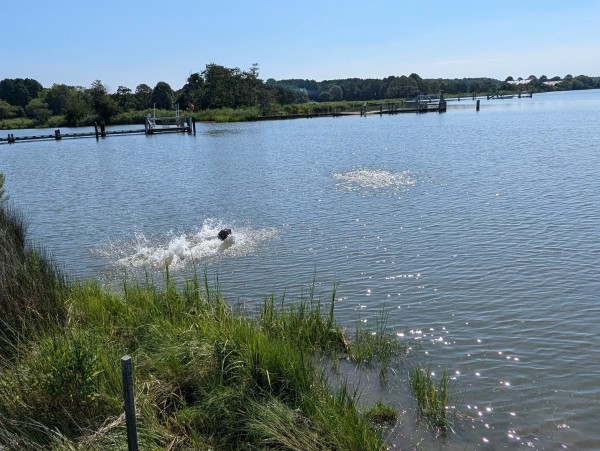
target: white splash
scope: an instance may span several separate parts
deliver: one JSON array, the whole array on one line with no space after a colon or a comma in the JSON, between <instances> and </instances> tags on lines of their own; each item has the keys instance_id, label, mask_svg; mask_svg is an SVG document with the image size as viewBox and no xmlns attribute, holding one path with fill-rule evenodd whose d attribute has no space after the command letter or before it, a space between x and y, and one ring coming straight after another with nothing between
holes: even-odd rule
<instances>
[{"instance_id":1,"label":"white splash","mask_svg":"<svg viewBox=\"0 0 600 451\"><path fill-rule=\"evenodd\" d=\"M416 180L412 178L409 171L392 172L385 170L358 169L342 173L334 173L333 177L338 181L337 186L343 189L352 190L360 188L374 189L391 188L400 188L412 186L416 185Z\"/></svg>"},{"instance_id":2,"label":"white splash","mask_svg":"<svg viewBox=\"0 0 600 451\"><path fill-rule=\"evenodd\" d=\"M131 238L99 247L95 252L110 259L118 266L128 268L141 268L146 267L163 268L168 265L172 269L177 269L189 264L213 258L234 257L249 255L265 242L276 237L277 233L276 229L253 229L245 226L237 227L213 219L205 220L200 229L189 232L170 232L166 234L153 237L148 237L140 233L136 234ZM223 241L219 240L217 233L224 228L232 228L233 234Z\"/></svg>"}]
</instances>

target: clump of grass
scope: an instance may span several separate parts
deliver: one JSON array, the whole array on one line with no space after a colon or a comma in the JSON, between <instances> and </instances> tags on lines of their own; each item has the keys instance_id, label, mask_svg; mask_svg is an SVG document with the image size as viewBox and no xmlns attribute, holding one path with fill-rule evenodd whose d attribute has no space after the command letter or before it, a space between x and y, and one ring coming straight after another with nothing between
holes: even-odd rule
<instances>
[{"instance_id":1,"label":"clump of grass","mask_svg":"<svg viewBox=\"0 0 600 451\"><path fill-rule=\"evenodd\" d=\"M0 130L9 130L18 129L33 128L35 125L35 120L22 117L17 118L5 119L0 120Z\"/></svg>"},{"instance_id":2,"label":"clump of grass","mask_svg":"<svg viewBox=\"0 0 600 451\"><path fill-rule=\"evenodd\" d=\"M393 363L402 357L407 355L409 348L405 342L398 340L397 336L388 330L387 325L388 314L383 308L374 328L356 328L355 336L353 341L349 342L348 351L351 359L356 362L366 365L372 365L376 363L379 365L379 375L382 382L385 382L388 371Z\"/></svg>"},{"instance_id":3,"label":"clump of grass","mask_svg":"<svg viewBox=\"0 0 600 451\"><path fill-rule=\"evenodd\" d=\"M324 311L322 301L315 297L313 282L308 297L301 295L298 302L285 304L283 298L280 305L276 307L274 298L270 297L265 300L259 316L259 327L274 339L287 340L291 339L296 343L308 349L323 351L333 355L345 352L346 348L346 339L341 328L337 326L334 317L336 287L335 285L333 291L328 309Z\"/></svg>"},{"instance_id":4,"label":"clump of grass","mask_svg":"<svg viewBox=\"0 0 600 451\"><path fill-rule=\"evenodd\" d=\"M100 354L101 347L94 341L98 338L89 332L68 330L65 332L52 334L33 343L29 343L26 349L20 350L21 358L18 363L7 369L0 380L0 400L4 406L3 413L9 414L13 418L20 418L24 422L43 424L47 429L60 431L62 435L72 438L77 436L81 430L96 426L106 414L118 414L120 405L119 398L119 385L116 356L105 349Z\"/></svg>"},{"instance_id":5,"label":"clump of grass","mask_svg":"<svg viewBox=\"0 0 600 451\"><path fill-rule=\"evenodd\" d=\"M398 413L396 409L392 406L384 403L379 400L377 403L370 407L365 411L365 415L367 419L368 418L370 422L376 425L394 424L398 419Z\"/></svg>"},{"instance_id":6,"label":"clump of grass","mask_svg":"<svg viewBox=\"0 0 600 451\"><path fill-rule=\"evenodd\" d=\"M417 404L418 415L427 425L438 433L444 433L451 428L451 418L448 404L449 388L449 378L445 367L438 382L429 370L419 366L412 369L410 375L410 385Z\"/></svg>"},{"instance_id":7,"label":"clump of grass","mask_svg":"<svg viewBox=\"0 0 600 451\"><path fill-rule=\"evenodd\" d=\"M223 122L231 122L252 121L257 119L260 115L260 109L257 107L242 107L240 108L223 108L203 110L194 114L195 119L200 121Z\"/></svg>"},{"instance_id":8,"label":"clump of grass","mask_svg":"<svg viewBox=\"0 0 600 451\"><path fill-rule=\"evenodd\" d=\"M46 253L29 245L26 239L26 225L22 214L4 205L0 205L0 300L0 354L13 353L19 340L28 339L41 330L62 324L67 316L62 297L67 293L67 280L53 261Z\"/></svg>"}]
</instances>

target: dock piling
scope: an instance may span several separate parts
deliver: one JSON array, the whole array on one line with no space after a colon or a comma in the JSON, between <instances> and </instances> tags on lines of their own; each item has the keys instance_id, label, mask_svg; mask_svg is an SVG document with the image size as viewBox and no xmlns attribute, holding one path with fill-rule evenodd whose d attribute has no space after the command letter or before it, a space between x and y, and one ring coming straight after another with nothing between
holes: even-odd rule
<instances>
[{"instance_id":1,"label":"dock piling","mask_svg":"<svg viewBox=\"0 0 600 451\"><path fill-rule=\"evenodd\" d=\"M479 98L476 102L476 111L479 111L480 109L480 100Z\"/></svg>"},{"instance_id":2,"label":"dock piling","mask_svg":"<svg viewBox=\"0 0 600 451\"><path fill-rule=\"evenodd\" d=\"M121 366L123 389L125 408L126 427L128 447L128 451L137 451L138 449L137 429L134 386L132 362L131 356L127 355L121 358Z\"/></svg>"}]
</instances>

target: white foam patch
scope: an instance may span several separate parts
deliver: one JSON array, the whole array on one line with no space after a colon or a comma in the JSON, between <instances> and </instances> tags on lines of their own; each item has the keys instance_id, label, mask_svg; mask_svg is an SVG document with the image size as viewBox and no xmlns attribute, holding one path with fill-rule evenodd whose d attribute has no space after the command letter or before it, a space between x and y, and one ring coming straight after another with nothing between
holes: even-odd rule
<instances>
[{"instance_id":1,"label":"white foam patch","mask_svg":"<svg viewBox=\"0 0 600 451\"><path fill-rule=\"evenodd\" d=\"M404 188L416 185L416 180L411 175L409 171L392 172L385 170L359 169L341 173L334 173L333 176L337 181L337 187L348 190L365 189Z\"/></svg>"},{"instance_id":2,"label":"white foam patch","mask_svg":"<svg viewBox=\"0 0 600 451\"><path fill-rule=\"evenodd\" d=\"M269 240L276 238L278 234L276 229L254 229L244 226L238 227L223 224L213 219L205 221L200 229L189 232L170 232L161 236L150 237L138 232L134 237L103 245L93 251L111 260L117 266L128 268L141 268L146 267L163 268L168 265L172 269L177 269L194 262L200 262L215 258L247 256L253 253L262 245ZM224 241L219 240L217 233L224 228L232 228L232 234Z\"/></svg>"}]
</instances>

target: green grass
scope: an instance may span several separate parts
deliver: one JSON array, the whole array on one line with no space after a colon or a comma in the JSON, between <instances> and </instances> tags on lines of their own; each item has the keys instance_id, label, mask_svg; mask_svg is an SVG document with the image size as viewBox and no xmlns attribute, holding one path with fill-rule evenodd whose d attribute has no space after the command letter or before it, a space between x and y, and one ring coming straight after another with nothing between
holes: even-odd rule
<instances>
[{"instance_id":1,"label":"green grass","mask_svg":"<svg viewBox=\"0 0 600 451\"><path fill-rule=\"evenodd\" d=\"M384 403L379 400L377 403L370 407L365 411L365 415L373 424L380 425L384 425L388 424L392 425L396 423L398 419L398 414L397 409L390 405Z\"/></svg>"},{"instance_id":2,"label":"green grass","mask_svg":"<svg viewBox=\"0 0 600 451\"><path fill-rule=\"evenodd\" d=\"M385 442L368 417L357 409L358 394L344 384L333 390L322 370L315 366L317 354L333 360L347 354L348 339L334 320L335 286L329 303L320 301L312 289L305 297L278 303L271 297L266 299L260 312L254 316L236 313L222 296L218 283L196 277L179 287L166 270L163 284L125 281L120 292L108 292L95 281L68 281L45 253L28 245L22 216L0 207L0 266L3 332L0 351L0 447L27 449L95 449L123 448L126 444L119 362L125 353L133 357L139 449L334 449L383 450Z\"/></svg>"},{"instance_id":3,"label":"green grass","mask_svg":"<svg viewBox=\"0 0 600 451\"><path fill-rule=\"evenodd\" d=\"M390 369L405 358L408 347L387 330L387 315L383 311L373 330L357 328L352 338L335 322L336 285L328 301L323 301L314 293L314 281L309 292L291 300L267 297L255 316L234 311L221 293L218 280L211 284L206 274L177 285L166 268L163 283L124 281L121 291L108 291L96 281L70 281L46 253L27 242L25 221L20 213L0 203L0 429L0 449L39 449L100 450L125 447L126 435L119 361L126 354L133 357L139 449L221 449L378 450L386 448L379 425L398 421L394 408L379 403L360 412L358 392L346 383L331 383L322 363L342 359L380 368L382 382ZM418 413L439 429L446 429L447 376L436 386L429 375L419 370L410 377L418 398L429 400Z\"/></svg>"},{"instance_id":4,"label":"green grass","mask_svg":"<svg viewBox=\"0 0 600 451\"><path fill-rule=\"evenodd\" d=\"M30 119L21 117L19 118L4 119L0 120L0 130L11 130L31 128L35 127L37 121Z\"/></svg>"},{"instance_id":5,"label":"green grass","mask_svg":"<svg viewBox=\"0 0 600 451\"><path fill-rule=\"evenodd\" d=\"M353 341L348 343L348 352L351 359L360 364L370 366L377 364L379 367L379 376L381 381L385 382L389 371L394 363L399 361L403 361L408 354L409 348L406 342L400 341L396 335L389 331L387 325L388 315L384 308L377 320L374 328L366 328L362 325L357 325Z\"/></svg>"},{"instance_id":6,"label":"green grass","mask_svg":"<svg viewBox=\"0 0 600 451\"><path fill-rule=\"evenodd\" d=\"M265 328L265 318L246 318L233 313L213 286L206 292L203 285L194 280L183 289L175 288L169 280L164 286L126 284L123 295L105 293L96 283L82 283L72 286L67 304L69 313L64 330L49 330L18 350L18 359L3 359L0 383L0 421L7 426L0 436L0 444L8 444L19 432L17 425L25 425L27 440L40 446L78 446L85 442L86 448L96 449L122 441L124 424L120 419L121 397L118 363L121 355L133 355L139 419L140 441L143 448L166 448L175 444L182 448L251 449L295 447L299 449L381 449L384 441L357 410L354 397L345 389L332 394L326 379L314 366L311 356L314 348L327 352L338 349L329 338L308 341L307 334L285 335L280 331L305 322L312 330L336 327L324 316L319 324L315 309L302 302L286 311L284 320ZM282 311L278 311L270 318L281 317ZM311 437L319 437L316 441L305 442Z\"/></svg>"},{"instance_id":7,"label":"green grass","mask_svg":"<svg viewBox=\"0 0 600 451\"><path fill-rule=\"evenodd\" d=\"M419 366L412 369L410 375L410 385L417 404L417 409L419 417L424 423L438 434L442 434L451 429L452 423L452 418L451 411L448 404L449 400L449 378L445 367L438 381L429 370Z\"/></svg>"},{"instance_id":8,"label":"green grass","mask_svg":"<svg viewBox=\"0 0 600 451\"><path fill-rule=\"evenodd\" d=\"M28 245L26 241L26 228L22 214L0 203L0 300L0 355L11 355L15 353L19 342L30 339L36 335L39 329L49 329L62 323L66 317L64 298L67 292L67 280L58 267L44 252Z\"/></svg>"}]
</instances>

